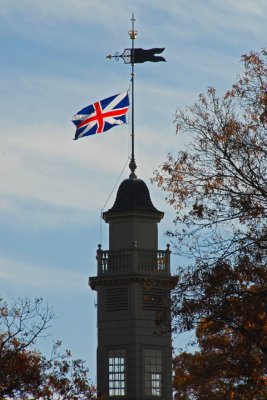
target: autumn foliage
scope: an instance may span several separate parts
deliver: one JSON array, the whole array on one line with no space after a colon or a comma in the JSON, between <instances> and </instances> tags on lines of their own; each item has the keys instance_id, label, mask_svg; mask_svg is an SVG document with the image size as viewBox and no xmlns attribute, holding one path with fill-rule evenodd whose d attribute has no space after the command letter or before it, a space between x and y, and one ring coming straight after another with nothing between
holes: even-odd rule
<instances>
[{"instance_id":1,"label":"autumn foliage","mask_svg":"<svg viewBox=\"0 0 267 400\"><path fill-rule=\"evenodd\" d=\"M197 350L178 354L174 359L176 400L207 399L261 400L267 397L267 182L267 53L264 49L258 53L252 52L242 57L244 71L229 91L220 97L213 87L208 89L206 94L201 94L196 104L176 113L177 134L187 134L191 143L174 155L170 154L159 170L155 172L154 179L165 192L167 201L174 207L176 229L168 232L178 253L186 255L191 264L178 270L179 281L174 291L173 306L174 328L178 331L195 331Z\"/></svg>"},{"instance_id":2,"label":"autumn foliage","mask_svg":"<svg viewBox=\"0 0 267 400\"><path fill-rule=\"evenodd\" d=\"M29 399L56 400L90 400L95 398L95 389L89 382L88 375L88 371L82 360L73 360L70 351L61 351L61 342L54 343L51 350L51 356L48 358L42 355L35 347L37 339L47 335L47 331L54 316L53 312L49 307L44 305L41 299L31 300L27 298L25 299L19 299L9 306L3 299L0 299L0 399L29 400Z\"/></svg>"},{"instance_id":3,"label":"autumn foliage","mask_svg":"<svg viewBox=\"0 0 267 400\"><path fill-rule=\"evenodd\" d=\"M240 263L234 266L222 260L217 262L213 268L202 268L193 272L190 276L192 288L185 293L177 286L173 307L176 318L176 326L185 331L195 328L196 337L199 350L193 353L183 353L177 356L174 361L175 373L175 387L177 391L177 399L262 399L266 398L267 338L266 307L266 271L259 266L254 264L252 258L240 258Z\"/></svg>"}]
</instances>

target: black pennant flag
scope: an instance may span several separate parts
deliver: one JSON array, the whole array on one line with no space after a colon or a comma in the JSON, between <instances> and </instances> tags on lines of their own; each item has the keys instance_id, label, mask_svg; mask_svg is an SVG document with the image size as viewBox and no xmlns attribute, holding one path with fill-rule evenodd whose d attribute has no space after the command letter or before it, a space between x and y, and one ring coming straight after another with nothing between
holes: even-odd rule
<instances>
[{"instance_id":1,"label":"black pennant flag","mask_svg":"<svg viewBox=\"0 0 267 400\"><path fill-rule=\"evenodd\" d=\"M165 58L156 54L161 54L164 50L166 48L154 48L146 50L141 48L134 48L136 49L131 49L131 62L132 64L139 63L143 63L147 61L153 62L157 62L162 61L166 62Z\"/></svg>"}]
</instances>

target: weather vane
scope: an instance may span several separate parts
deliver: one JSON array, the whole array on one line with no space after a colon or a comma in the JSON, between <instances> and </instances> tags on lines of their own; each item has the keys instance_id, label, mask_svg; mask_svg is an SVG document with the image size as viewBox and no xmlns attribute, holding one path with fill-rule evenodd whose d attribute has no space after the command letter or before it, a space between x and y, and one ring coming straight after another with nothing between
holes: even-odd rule
<instances>
[{"instance_id":1,"label":"weather vane","mask_svg":"<svg viewBox=\"0 0 267 400\"><path fill-rule=\"evenodd\" d=\"M124 49L122 53L117 52L113 55L109 55L105 58L111 59L115 59L116 61L123 60L125 64L131 64L132 68L131 77L131 83L132 101L131 99L132 107L132 130L131 134L132 142L132 147L131 160L129 166L131 171L130 178L132 179L137 178L135 171L137 167L135 160L134 145L134 77L135 75L134 71L134 67L136 63L143 63L147 61L151 62L155 62L166 61L164 57L157 55L162 53L165 48L154 48L146 50L141 48L134 48L134 41L139 33L134 29L134 25L135 19L133 13L131 18L132 24L132 29L128 31L129 36L132 41L132 47Z\"/></svg>"}]
</instances>

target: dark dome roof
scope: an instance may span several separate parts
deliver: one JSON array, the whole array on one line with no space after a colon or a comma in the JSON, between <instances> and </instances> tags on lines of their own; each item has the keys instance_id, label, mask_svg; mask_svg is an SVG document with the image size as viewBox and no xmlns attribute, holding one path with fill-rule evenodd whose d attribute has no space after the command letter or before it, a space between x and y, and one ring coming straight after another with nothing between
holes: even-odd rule
<instances>
[{"instance_id":1,"label":"dark dome roof","mask_svg":"<svg viewBox=\"0 0 267 400\"><path fill-rule=\"evenodd\" d=\"M139 211L144 212L155 213L163 216L163 213L157 210L152 203L150 196L149 191L144 181L140 179L134 178L136 179L126 179L120 184L115 202L112 208L103 214L132 211Z\"/></svg>"}]
</instances>

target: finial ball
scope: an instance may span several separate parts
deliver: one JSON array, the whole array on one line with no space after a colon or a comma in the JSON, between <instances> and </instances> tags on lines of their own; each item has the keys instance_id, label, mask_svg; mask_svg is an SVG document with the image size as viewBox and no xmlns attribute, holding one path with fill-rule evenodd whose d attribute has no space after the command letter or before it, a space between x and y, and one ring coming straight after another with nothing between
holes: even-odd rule
<instances>
[{"instance_id":1,"label":"finial ball","mask_svg":"<svg viewBox=\"0 0 267 400\"><path fill-rule=\"evenodd\" d=\"M128 33L130 35L130 39L132 39L132 40L136 39L138 32L139 31L133 30L129 30Z\"/></svg>"}]
</instances>

